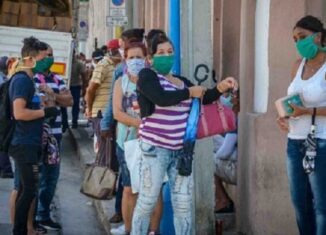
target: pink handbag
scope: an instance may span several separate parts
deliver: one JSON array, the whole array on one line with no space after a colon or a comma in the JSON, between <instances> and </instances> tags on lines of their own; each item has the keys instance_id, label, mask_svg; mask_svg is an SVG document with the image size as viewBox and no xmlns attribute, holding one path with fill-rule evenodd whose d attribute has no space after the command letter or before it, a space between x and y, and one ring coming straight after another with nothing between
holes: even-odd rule
<instances>
[{"instance_id":1,"label":"pink handbag","mask_svg":"<svg viewBox=\"0 0 326 235\"><path fill-rule=\"evenodd\" d=\"M198 124L197 139L201 139L203 138L236 130L236 118L234 113L232 109L228 107L223 105L219 102L207 105L202 105L201 109L201 113Z\"/></svg>"}]
</instances>

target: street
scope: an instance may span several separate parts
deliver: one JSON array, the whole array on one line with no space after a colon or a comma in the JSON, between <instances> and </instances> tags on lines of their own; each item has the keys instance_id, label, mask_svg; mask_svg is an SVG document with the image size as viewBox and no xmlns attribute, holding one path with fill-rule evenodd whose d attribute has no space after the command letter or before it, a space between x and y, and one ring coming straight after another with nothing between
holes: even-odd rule
<instances>
[{"instance_id":1,"label":"street","mask_svg":"<svg viewBox=\"0 0 326 235\"><path fill-rule=\"evenodd\" d=\"M53 210L53 217L60 222L63 228L60 233L56 233L48 231L48 234L53 235L57 234L64 235L92 235L94 234L99 235L106 234L102 226L98 220L96 213L91 200L79 192L82 178L82 171L79 165L75 150L72 144L68 133L63 136L61 171L56 194L54 201L55 201L55 205L52 206ZM0 235L10 235L11 226L9 220L9 209L8 207L9 195L12 188L12 179L0 179Z\"/></svg>"}]
</instances>

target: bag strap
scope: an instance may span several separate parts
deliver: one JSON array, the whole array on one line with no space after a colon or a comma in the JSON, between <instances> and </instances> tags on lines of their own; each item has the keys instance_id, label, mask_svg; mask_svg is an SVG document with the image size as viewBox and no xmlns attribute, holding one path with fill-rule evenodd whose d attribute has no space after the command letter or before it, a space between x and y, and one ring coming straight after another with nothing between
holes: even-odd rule
<instances>
[{"instance_id":1,"label":"bag strap","mask_svg":"<svg viewBox=\"0 0 326 235\"><path fill-rule=\"evenodd\" d=\"M224 130L227 130L228 126L227 122L227 118L226 118L224 110L225 110L223 106L220 102L217 102L218 112L220 116L222 124Z\"/></svg>"},{"instance_id":2,"label":"bag strap","mask_svg":"<svg viewBox=\"0 0 326 235\"><path fill-rule=\"evenodd\" d=\"M316 125L315 124L317 109L315 108L313 108L313 112L311 122L311 133L314 134L316 130Z\"/></svg>"}]
</instances>

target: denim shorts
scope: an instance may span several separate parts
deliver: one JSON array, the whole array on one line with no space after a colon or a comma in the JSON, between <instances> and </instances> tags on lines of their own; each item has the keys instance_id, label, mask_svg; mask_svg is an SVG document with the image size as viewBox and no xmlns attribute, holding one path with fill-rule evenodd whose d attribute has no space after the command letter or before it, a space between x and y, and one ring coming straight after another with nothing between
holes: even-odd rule
<instances>
[{"instance_id":1,"label":"denim shorts","mask_svg":"<svg viewBox=\"0 0 326 235\"><path fill-rule=\"evenodd\" d=\"M116 155L118 159L120 167L120 176L122 179L122 185L125 187L131 187L131 182L129 169L128 169L126 161L125 156L124 150L118 146L118 143L116 146Z\"/></svg>"}]
</instances>

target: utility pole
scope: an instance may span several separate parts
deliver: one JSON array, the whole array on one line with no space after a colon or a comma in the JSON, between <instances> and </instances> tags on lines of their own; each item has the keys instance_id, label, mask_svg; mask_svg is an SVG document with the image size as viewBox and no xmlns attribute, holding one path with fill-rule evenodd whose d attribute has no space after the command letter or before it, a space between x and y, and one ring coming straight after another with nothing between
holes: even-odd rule
<instances>
[{"instance_id":1,"label":"utility pole","mask_svg":"<svg viewBox=\"0 0 326 235\"><path fill-rule=\"evenodd\" d=\"M213 87L214 83L212 79L213 59L213 50L211 49L212 41L212 1L181 0L181 22L183 22L183 27L181 27L181 39L182 43L181 48L181 74L192 80L195 84L199 84L208 87ZM207 138L196 142L193 170L194 184L194 209L193 234L215 234L214 199L215 198L214 175L213 146L213 142L211 138Z\"/></svg>"}]
</instances>

